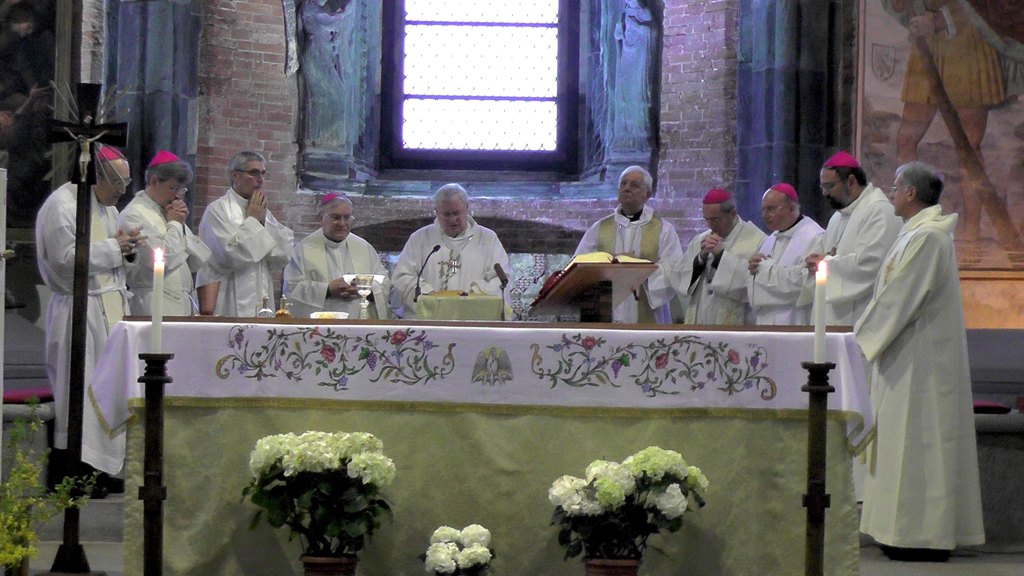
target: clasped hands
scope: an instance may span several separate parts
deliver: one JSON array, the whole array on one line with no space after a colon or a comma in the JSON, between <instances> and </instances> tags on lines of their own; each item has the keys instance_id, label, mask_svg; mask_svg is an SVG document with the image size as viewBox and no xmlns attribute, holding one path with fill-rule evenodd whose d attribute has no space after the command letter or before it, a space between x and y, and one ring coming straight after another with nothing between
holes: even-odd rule
<instances>
[{"instance_id":1,"label":"clasped hands","mask_svg":"<svg viewBox=\"0 0 1024 576\"><path fill-rule=\"evenodd\" d=\"M129 230L119 230L115 238L122 254L126 256L133 254L138 243L148 238L141 234L141 227Z\"/></svg>"},{"instance_id":2,"label":"clasped hands","mask_svg":"<svg viewBox=\"0 0 1024 576\"><path fill-rule=\"evenodd\" d=\"M701 256L704 261L708 260L710 256L719 257L725 248L721 245L722 237L713 232L709 232L701 241Z\"/></svg>"}]
</instances>

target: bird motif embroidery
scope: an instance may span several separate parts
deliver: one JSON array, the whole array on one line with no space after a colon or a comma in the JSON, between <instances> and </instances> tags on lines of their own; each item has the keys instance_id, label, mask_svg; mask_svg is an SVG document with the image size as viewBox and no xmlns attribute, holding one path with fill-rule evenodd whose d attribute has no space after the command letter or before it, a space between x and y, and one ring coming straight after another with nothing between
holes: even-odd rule
<instances>
[{"instance_id":1,"label":"bird motif embroidery","mask_svg":"<svg viewBox=\"0 0 1024 576\"><path fill-rule=\"evenodd\" d=\"M504 384L513 380L512 366L508 354L505 350L492 346L480 352L477 357L473 369L472 382L493 386L499 384Z\"/></svg>"}]
</instances>

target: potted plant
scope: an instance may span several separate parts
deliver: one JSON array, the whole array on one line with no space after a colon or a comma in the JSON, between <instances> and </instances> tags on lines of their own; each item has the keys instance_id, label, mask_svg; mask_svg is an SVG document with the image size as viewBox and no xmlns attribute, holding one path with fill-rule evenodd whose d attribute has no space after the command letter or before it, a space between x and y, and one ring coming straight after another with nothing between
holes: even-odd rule
<instances>
[{"instance_id":1,"label":"potted plant","mask_svg":"<svg viewBox=\"0 0 1024 576\"><path fill-rule=\"evenodd\" d=\"M699 508L705 503L701 493L707 490L708 481L699 468L687 464L678 452L651 446L629 457L621 463L599 460L592 462L586 469L585 478L562 476L555 481L549 490L549 501L556 506L551 523L559 526L558 541L565 549L565 559L583 556L588 576L602 574L635 575L646 548L649 537L662 531L677 532L682 526L684 512L689 509L691 497Z\"/></svg>"},{"instance_id":2,"label":"potted plant","mask_svg":"<svg viewBox=\"0 0 1024 576\"><path fill-rule=\"evenodd\" d=\"M486 573L494 556L493 550L489 548L491 533L481 525L473 524L460 530L447 526L441 526L434 531L430 539L430 545L421 557L424 561L426 572L438 576L444 575L463 576L481 576Z\"/></svg>"},{"instance_id":3,"label":"potted plant","mask_svg":"<svg viewBox=\"0 0 1024 576\"><path fill-rule=\"evenodd\" d=\"M289 540L298 535L303 549L302 561L307 574L354 574L357 554L380 526L380 515L390 512L390 506L379 492L393 481L396 472L392 460L382 453L383 443L369 433L333 433L310 431L300 435L288 434L268 436L259 440L251 453L250 468L253 479L243 490L243 496L260 508L253 516L251 527L255 528L263 515L272 527L286 526L290 529Z\"/></svg>"},{"instance_id":4,"label":"potted plant","mask_svg":"<svg viewBox=\"0 0 1024 576\"><path fill-rule=\"evenodd\" d=\"M28 575L28 560L39 554L36 545L38 538L36 527L69 508L83 506L95 482L95 476L80 478L65 477L52 491L48 490L41 479L42 463L45 459L46 452L41 453L23 449L24 439L42 429L43 423L38 417L27 420L17 420L7 431L7 449L11 457L7 480L0 485L0 565L9 575Z\"/></svg>"}]
</instances>

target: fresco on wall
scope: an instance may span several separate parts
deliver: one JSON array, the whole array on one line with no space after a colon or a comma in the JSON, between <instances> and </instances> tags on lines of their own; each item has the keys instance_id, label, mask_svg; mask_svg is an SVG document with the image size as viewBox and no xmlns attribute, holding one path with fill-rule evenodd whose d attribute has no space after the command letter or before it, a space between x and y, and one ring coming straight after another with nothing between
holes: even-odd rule
<instances>
[{"instance_id":1,"label":"fresco on wall","mask_svg":"<svg viewBox=\"0 0 1024 576\"><path fill-rule=\"evenodd\" d=\"M885 190L892 186L896 166L915 159L934 165L945 174L946 187L942 202L945 211L960 214L956 237L958 259L961 270L1024 270L1024 59L1024 3L1013 0L865 0L862 9L858 142L859 154L872 181ZM947 107L931 79L938 77L951 105Z\"/></svg>"}]
</instances>

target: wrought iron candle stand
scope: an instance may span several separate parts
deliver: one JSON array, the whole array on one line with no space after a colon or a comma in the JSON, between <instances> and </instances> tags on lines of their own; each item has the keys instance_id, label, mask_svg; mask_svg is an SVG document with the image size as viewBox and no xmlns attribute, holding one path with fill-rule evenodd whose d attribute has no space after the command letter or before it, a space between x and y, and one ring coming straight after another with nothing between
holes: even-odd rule
<instances>
[{"instance_id":1,"label":"wrought iron candle stand","mask_svg":"<svg viewBox=\"0 0 1024 576\"><path fill-rule=\"evenodd\" d=\"M802 505L807 508L805 564L805 576L820 576L824 574L825 509L830 506L830 496L826 491L826 454L827 440L826 435L828 394L834 392L835 388L829 384L829 373L836 365L830 362L819 363L811 362L803 362L801 366L809 372L808 382L801 389L809 394L808 416L807 489Z\"/></svg>"},{"instance_id":2,"label":"wrought iron candle stand","mask_svg":"<svg viewBox=\"0 0 1024 576\"><path fill-rule=\"evenodd\" d=\"M163 481L163 408L164 386L172 381L167 372L167 362L174 357L172 353L141 353L138 357L146 363L145 373L137 380L145 386L145 435L144 480L138 491L139 499L143 501L143 524L144 576L158 576L162 575L163 559L163 515L162 504L167 494Z\"/></svg>"}]
</instances>

